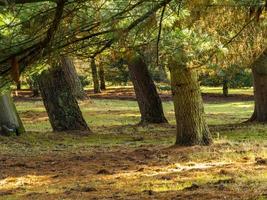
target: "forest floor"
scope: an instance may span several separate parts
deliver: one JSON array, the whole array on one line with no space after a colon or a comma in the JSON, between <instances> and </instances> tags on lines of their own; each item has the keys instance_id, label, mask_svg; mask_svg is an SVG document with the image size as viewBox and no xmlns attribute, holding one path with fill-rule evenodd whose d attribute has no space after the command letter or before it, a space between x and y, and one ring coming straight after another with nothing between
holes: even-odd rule
<instances>
[{"instance_id":1,"label":"forest floor","mask_svg":"<svg viewBox=\"0 0 267 200\"><path fill-rule=\"evenodd\" d=\"M136 126L139 120L139 115L137 103L131 100L120 100L100 98L82 101L80 105L86 120L93 132L87 135L81 135L77 133L52 133L48 118L42 103L38 98L29 100L21 95L16 102L17 108L28 132L20 137L0 137L0 199L33 199L53 200L58 199L127 199L131 200L140 199L229 199L253 199L262 200L267 199L267 125L257 124L240 124L252 114L254 102L237 99L229 100L219 96L215 99L206 100L205 107L206 117L214 138L214 144L207 147L177 147L173 146L175 139L175 122L172 101L164 101L164 110L169 124L162 125Z\"/></svg>"}]
</instances>

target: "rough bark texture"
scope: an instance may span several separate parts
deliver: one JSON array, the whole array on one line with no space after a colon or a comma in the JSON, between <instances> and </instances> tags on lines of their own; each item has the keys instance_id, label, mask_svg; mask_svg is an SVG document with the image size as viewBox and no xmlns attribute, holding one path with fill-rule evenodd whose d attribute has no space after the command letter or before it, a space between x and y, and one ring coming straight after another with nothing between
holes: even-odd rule
<instances>
[{"instance_id":1,"label":"rough bark texture","mask_svg":"<svg viewBox=\"0 0 267 200\"><path fill-rule=\"evenodd\" d=\"M39 79L39 86L42 98L43 98L44 104L48 114L51 125L54 131L69 131L73 130L86 131L90 131L83 117L81 112L77 101L74 95L72 94L71 89L68 83L63 70L62 67L58 67L52 70L42 73Z\"/></svg>"},{"instance_id":2,"label":"rough bark texture","mask_svg":"<svg viewBox=\"0 0 267 200\"><path fill-rule=\"evenodd\" d=\"M102 65L99 66L99 71L100 85L100 89L102 90L106 90L105 79L105 73L104 69Z\"/></svg>"},{"instance_id":3,"label":"rough bark texture","mask_svg":"<svg viewBox=\"0 0 267 200\"><path fill-rule=\"evenodd\" d=\"M18 114L15 106L9 92L3 95L0 95L0 133L3 134L8 134L13 132L19 135L25 132L22 122Z\"/></svg>"},{"instance_id":4,"label":"rough bark texture","mask_svg":"<svg viewBox=\"0 0 267 200\"><path fill-rule=\"evenodd\" d=\"M141 56L137 55L136 55L128 59L128 65L131 78L133 84L141 115L141 122L139 123L167 123L167 121L164 115L162 104L161 100L157 92L156 87L149 73L148 68L146 64L143 60Z\"/></svg>"},{"instance_id":5,"label":"rough bark texture","mask_svg":"<svg viewBox=\"0 0 267 200\"><path fill-rule=\"evenodd\" d=\"M99 81L98 76L96 63L94 58L92 58L91 61L91 67L93 82L94 89L94 93L101 93Z\"/></svg>"},{"instance_id":6,"label":"rough bark texture","mask_svg":"<svg viewBox=\"0 0 267 200\"><path fill-rule=\"evenodd\" d=\"M185 66L178 66L174 64L170 67L171 77L171 81L175 111L176 122L177 126L177 133L176 144L184 146L203 145L209 145L212 141L209 130L204 118L204 112L203 101L201 95L197 72L196 71L187 69Z\"/></svg>"},{"instance_id":7,"label":"rough bark texture","mask_svg":"<svg viewBox=\"0 0 267 200\"><path fill-rule=\"evenodd\" d=\"M252 69L254 85L254 93L255 105L254 112L250 120L251 121L263 122L266 123L267 121L267 48L255 61L252 65Z\"/></svg>"},{"instance_id":8,"label":"rough bark texture","mask_svg":"<svg viewBox=\"0 0 267 200\"><path fill-rule=\"evenodd\" d=\"M68 83L70 84L71 91L76 98L79 99L84 99L86 96L86 94L84 90L80 80L79 78L76 70L72 60L68 57L64 56L61 56L61 62L64 73Z\"/></svg>"}]
</instances>

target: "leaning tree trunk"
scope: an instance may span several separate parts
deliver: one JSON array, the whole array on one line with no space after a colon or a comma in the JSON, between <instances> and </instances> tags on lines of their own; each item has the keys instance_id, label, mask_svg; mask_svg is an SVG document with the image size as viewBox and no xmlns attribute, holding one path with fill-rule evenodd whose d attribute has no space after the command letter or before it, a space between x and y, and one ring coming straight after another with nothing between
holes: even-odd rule
<instances>
[{"instance_id":1,"label":"leaning tree trunk","mask_svg":"<svg viewBox=\"0 0 267 200\"><path fill-rule=\"evenodd\" d=\"M86 95L85 91L84 91L83 87L79 78L76 70L72 60L68 57L64 56L61 56L61 63L63 71L64 71L65 77L66 78L68 83L70 83L71 89L71 91L76 98L79 99L84 99Z\"/></svg>"},{"instance_id":2,"label":"leaning tree trunk","mask_svg":"<svg viewBox=\"0 0 267 200\"><path fill-rule=\"evenodd\" d=\"M16 133L16 135L19 135L25 132L22 122L19 116L14 103L11 97L10 92L7 93L2 95L0 95L0 134L2 134L7 135L11 133Z\"/></svg>"},{"instance_id":3,"label":"leaning tree trunk","mask_svg":"<svg viewBox=\"0 0 267 200\"><path fill-rule=\"evenodd\" d=\"M105 73L104 68L101 64L99 67L99 71L100 85L100 89L102 90L106 90L105 79Z\"/></svg>"},{"instance_id":4,"label":"leaning tree trunk","mask_svg":"<svg viewBox=\"0 0 267 200\"><path fill-rule=\"evenodd\" d=\"M203 145L209 145L212 141L209 130L204 118L204 112L203 101L201 95L197 72L195 70L191 70L182 65L178 65L174 62L170 68L171 78L171 82L175 112L177 132L176 144L184 146Z\"/></svg>"},{"instance_id":5,"label":"leaning tree trunk","mask_svg":"<svg viewBox=\"0 0 267 200\"><path fill-rule=\"evenodd\" d=\"M95 60L95 58L92 58L91 61L91 67L93 82L94 89L94 93L101 93L99 82L96 63Z\"/></svg>"},{"instance_id":6,"label":"leaning tree trunk","mask_svg":"<svg viewBox=\"0 0 267 200\"><path fill-rule=\"evenodd\" d=\"M90 131L83 117L81 112L77 101L74 95L72 94L70 84L66 81L68 80L65 76L64 72L61 66L55 68L48 71L42 73L39 78L39 87L44 103L46 109L48 114L51 125L54 131L69 131L73 130L86 131Z\"/></svg>"},{"instance_id":7,"label":"leaning tree trunk","mask_svg":"<svg viewBox=\"0 0 267 200\"><path fill-rule=\"evenodd\" d=\"M249 121L263 122L267 123L267 48L254 62L252 65L252 69L254 86L254 93L255 105L254 112L252 116Z\"/></svg>"},{"instance_id":8,"label":"leaning tree trunk","mask_svg":"<svg viewBox=\"0 0 267 200\"><path fill-rule=\"evenodd\" d=\"M141 124L152 123L167 123L167 121L164 115L162 104L161 100L157 92L156 87L151 77L146 64L142 58L142 57L138 55L135 55L128 59L128 65L131 78L134 88L139 108L141 115Z\"/></svg>"}]
</instances>

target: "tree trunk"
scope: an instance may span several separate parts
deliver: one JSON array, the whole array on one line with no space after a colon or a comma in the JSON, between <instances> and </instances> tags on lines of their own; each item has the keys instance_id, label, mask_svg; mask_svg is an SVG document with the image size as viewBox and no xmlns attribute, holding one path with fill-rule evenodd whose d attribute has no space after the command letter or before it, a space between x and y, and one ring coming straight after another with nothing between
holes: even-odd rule
<instances>
[{"instance_id":1,"label":"tree trunk","mask_svg":"<svg viewBox=\"0 0 267 200\"><path fill-rule=\"evenodd\" d=\"M100 89L102 90L106 90L105 79L105 73L104 68L101 64L99 67L99 71L100 85Z\"/></svg>"},{"instance_id":2,"label":"tree trunk","mask_svg":"<svg viewBox=\"0 0 267 200\"><path fill-rule=\"evenodd\" d=\"M98 76L96 62L95 64L95 60L93 57L91 60L91 67L93 82L94 89L94 93L101 93L99 82Z\"/></svg>"},{"instance_id":3,"label":"tree trunk","mask_svg":"<svg viewBox=\"0 0 267 200\"><path fill-rule=\"evenodd\" d=\"M159 66L162 76L161 74L161 78L164 83L170 83L170 81L168 79L168 75L166 66L162 65L163 66Z\"/></svg>"},{"instance_id":4,"label":"tree trunk","mask_svg":"<svg viewBox=\"0 0 267 200\"><path fill-rule=\"evenodd\" d=\"M29 81L30 88L32 92L32 96L34 97L38 97L40 95L39 92L38 80L37 82L36 77L32 77Z\"/></svg>"},{"instance_id":5,"label":"tree trunk","mask_svg":"<svg viewBox=\"0 0 267 200\"><path fill-rule=\"evenodd\" d=\"M39 89L35 87L32 89L33 97L39 97L40 93L39 95Z\"/></svg>"},{"instance_id":6,"label":"tree trunk","mask_svg":"<svg viewBox=\"0 0 267 200\"><path fill-rule=\"evenodd\" d=\"M19 80L16 86L17 88L17 90L21 90L21 81Z\"/></svg>"},{"instance_id":7,"label":"tree trunk","mask_svg":"<svg viewBox=\"0 0 267 200\"><path fill-rule=\"evenodd\" d=\"M177 129L177 133L176 144L184 146L203 145L208 145L212 143L212 141L209 130L204 118L204 112L203 101L201 95L197 72L189 69L182 65L180 66L175 63L170 67L171 78L171 82L173 97Z\"/></svg>"},{"instance_id":8,"label":"tree trunk","mask_svg":"<svg viewBox=\"0 0 267 200\"><path fill-rule=\"evenodd\" d=\"M74 65L72 61L69 57L63 56L61 56L61 61L63 72L64 70L65 77L70 85L71 91L76 98L79 99L84 99L86 95L86 94L81 83Z\"/></svg>"},{"instance_id":9,"label":"tree trunk","mask_svg":"<svg viewBox=\"0 0 267 200\"><path fill-rule=\"evenodd\" d=\"M249 121L263 122L266 123L267 121L267 48L254 62L252 65L252 70L254 85L254 95L255 103L254 112L250 120Z\"/></svg>"},{"instance_id":10,"label":"tree trunk","mask_svg":"<svg viewBox=\"0 0 267 200\"><path fill-rule=\"evenodd\" d=\"M129 70L131 78L133 84L141 115L141 124L152 123L167 123L167 121L164 115L162 104L161 100L157 92L156 87L149 73L148 68L142 57L138 55L134 55L133 57L129 58L128 63Z\"/></svg>"},{"instance_id":11,"label":"tree trunk","mask_svg":"<svg viewBox=\"0 0 267 200\"><path fill-rule=\"evenodd\" d=\"M46 109L48 114L51 125L54 131L69 131L73 130L86 131L90 131L83 117L81 112L77 101L74 95L72 94L71 89L64 72L61 66L55 68L41 74L39 78L39 87L44 103Z\"/></svg>"},{"instance_id":12,"label":"tree trunk","mask_svg":"<svg viewBox=\"0 0 267 200\"><path fill-rule=\"evenodd\" d=\"M22 122L18 114L14 103L11 97L10 92L7 93L2 95L0 95L0 134L8 135L12 133L16 133L16 135L19 135L25 132Z\"/></svg>"},{"instance_id":13,"label":"tree trunk","mask_svg":"<svg viewBox=\"0 0 267 200\"><path fill-rule=\"evenodd\" d=\"M228 82L225 78L223 81L223 93L224 97L228 97L229 92L228 87Z\"/></svg>"}]
</instances>

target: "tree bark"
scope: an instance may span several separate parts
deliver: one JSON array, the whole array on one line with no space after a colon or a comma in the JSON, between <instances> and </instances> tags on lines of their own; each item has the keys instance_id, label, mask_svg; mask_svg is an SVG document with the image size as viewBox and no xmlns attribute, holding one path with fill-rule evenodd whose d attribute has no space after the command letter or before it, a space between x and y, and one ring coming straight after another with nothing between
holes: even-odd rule
<instances>
[{"instance_id":1,"label":"tree bark","mask_svg":"<svg viewBox=\"0 0 267 200\"><path fill-rule=\"evenodd\" d=\"M25 132L25 130L21 120L19 116L12 98L11 97L10 92L7 93L2 95L0 95L0 133L6 135L7 133L7 135L11 133L16 133L16 135L19 135Z\"/></svg>"},{"instance_id":2,"label":"tree bark","mask_svg":"<svg viewBox=\"0 0 267 200\"><path fill-rule=\"evenodd\" d=\"M196 71L188 69L185 65L177 65L177 63L172 63L172 66L170 66L171 82L173 97L175 112L177 131L176 145L186 146L201 145L208 145L212 143L211 136L207 125L204 118L204 110L203 101L201 96L200 87L198 80L198 76Z\"/></svg>"},{"instance_id":3,"label":"tree bark","mask_svg":"<svg viewBox=\"0 0 267 200\"><path fill-rule=\"evenodd\" d=\"M29 82L30 88L32 92L32 96L34 97L38 97L40 94L39 93L39 89L38 82L35 76L31 78L30 78L28 82Z\"/></svg>"},{"instance_id":4,"label":"tree bark","mask_svg":"<svg viewBox=\"0 0 267 200\"><path fill-rule=\"evenodd\" d=\"M167 123L167 121L164 115L162 104L161 100L156 89L156 87L149 73L148 68L142 57L138 55L135 55L128 59L128 64L130 76L133 84L138 104L141 115L141 124L152 123Z\"/></svg>"},{"instance_id":5,"label":"tree bark","mask_svg":"<svg viewBox=\"0 0 267 200\"><path fill-rule=\"evenodd\" d=\"M254 97L255 101L254 112L252 116L249 121L263 122L266 123L267 121L267 48L254 62L252 65L252 69L254 88Z\"/></svg>"},{"instance_id":6,"label":"tree bark","mask_svg":"<svg viewBox=\"0 0 267 200\"><path fill-rule=\"evenodd\" d=\"M91 67L93 82L94 89L94 93L101 93L99 82L96 63L95 60L95 58L92 58L91 61Z\"/></svg>"},{"instance_id":7,"label":"tree bark","mask_svg":"<svg viewBox=\"0 0 267 200\"><path fill-rule=\"evenodd\" d=\"M32 89L33 97L39 97L40 93L39 94L39 89L38 88L34 88Z\"/></svg>"},{"instance_id":8,"label":"tree bark","mask_svg":"<svg viewBox=\"0 0 267 200\"><path fill-rule=\"evenodd\" d=\"M104 68L101 64L99 67L99 71L100 85L100 89L102 90L106 90L105 79L105 73Z\"/></svg>"},{"instance_id":9,"label":"tree bark","mask_svg":"<svg viewBox=\"0 0 267 200\"><path fill-rule=\"evenodd\" d=\"M16 86L17 88L17 90L21 90L21 81L19 80Z\"/></svg>"},{"instance_id":10,"label":"tree bark","mask_svg":"<svg viewBox=\"0 0 267 200\"><path fill-rule=\"evenodd\" d=\"M86 96L86 94L84 90L80 80L79 78L76 70L72 60L69 57L65 56L61 56L61 61L63 72L64 70L65 77L70 85L71 91L76 98L79 99L84 99Z\"/></svg>"},{"instance_id":11,"label":"tree bark","mask_svg":"<svg viewBox=\"0 0 267 200\"><path fill-rule=\"evenodd\" d=\"M224 79L223 82L223 93L224 97L228 97L229 92L228 87L228 80Z\"/></svg>"},{"instance_id":12,"label":"tree bark","mask_svg":"<svg viewBox=\"0 0 267 200\"><path fill-rule=\"evenodd\" d=\"M71 91L71 89L64 72L61 66L55 68L45 72L41 74L38 81L39 85L40 92L44 102L45 107L47 111L51 125L54 131L69 131L73 130L86 131L90 131L90 130L85 121L80 110L78 103L75 97Z\"/></svg>"}]
</instances>

